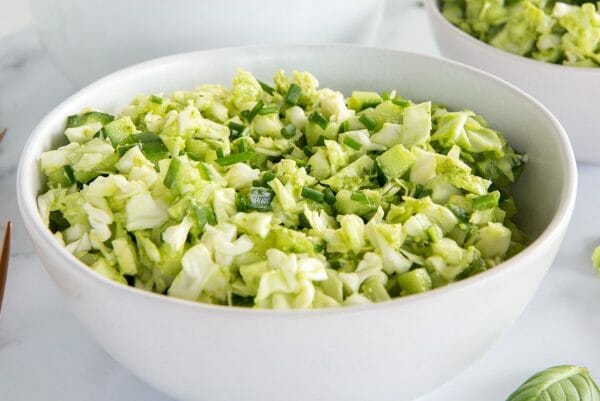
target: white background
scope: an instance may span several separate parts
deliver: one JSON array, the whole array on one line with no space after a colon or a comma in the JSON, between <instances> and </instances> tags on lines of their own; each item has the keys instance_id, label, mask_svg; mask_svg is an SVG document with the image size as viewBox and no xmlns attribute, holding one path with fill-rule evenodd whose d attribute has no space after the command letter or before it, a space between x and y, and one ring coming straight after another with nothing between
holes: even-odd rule
<instances>
[{"instance_id":1,"label":"white background","mask_svg":"<svg viewBox=\"0 0 600 401\"><path fill-rule=\"evenodd\" d=\"M32 19L29 7L29 4L27 0L0 0L0 38L7 36L31 25Z\"/></svg>"}]
</instances>

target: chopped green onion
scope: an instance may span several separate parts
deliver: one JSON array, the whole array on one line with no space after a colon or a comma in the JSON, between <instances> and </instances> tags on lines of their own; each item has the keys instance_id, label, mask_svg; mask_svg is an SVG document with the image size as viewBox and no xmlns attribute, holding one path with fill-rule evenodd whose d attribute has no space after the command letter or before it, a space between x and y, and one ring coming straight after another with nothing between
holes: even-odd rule
<instances>
[{"instance_id":1,"label":"chopped green onion","mask_svg":"<svg viewBox=\"0 0 600 401\"><path fill-rule=\"evenodd\" d=\"M257 179L252 181L252 185L256 187L261 187L270 188L268 184L263 181L264 180Z\"/></svg>"},{"instance_id":2,"label":"chopped green onion","mask_svg":"<svg viewBox=\"0 0 600 401\"><path fill-rule=\"evenodd\" d=\"M138 146L146 157L152 162L156 164L160 160L169 157L169 153L161 138L153 133L145 132L131 135L125 140L118 145L116 149L119 156L121 156L134 146Z\"/></svg>"},{"instance_id":3,"label":"chopped green onion","mask_svg":"<svg viewBox=\"0 0 600 401\"><path fill-rule=\"evenodd\" d=\"M335 203L336 201L336 197L334 193L331 189L327 188L323 191L324 197L324 199L326 203L331 205Z\"/></svg>"},{"instance_id":4,"label":"chopped green onion","mask_svg":"<svg viewBox=\"0 0 600 401\"><path fill-rule=\"evenodd\" d=\"M262 81L258 80L259 83L263 91L267 93L272 96L275 92L275 89L269 85Z\"/></svg>"},{"instance_id":5,"label":"chopped green onion","mask_svg":"<svg viewBox=\"0 0 600 401\"><path fill-rule=\"evenodd\" d=\"M418 199L422 198L433 195L432 194L432 190L430 189L426 189L423 185L419 184L418 183L415 187L413 197Z\"/></svg>"},{"instance_id":6,"label":"chopped green onion","mask_svg":"<svg viewBox=\"0 0 600 401\"><path fill-rule=\"evenodd\" d=\"M340 134L346 132L350 130L350 124L349 120L346 120L341 123L339 128L338 130L338 134Z\"/></svg>"},{"instance_id":7,"label":"chopped green onion","mask_svg":"<svg viewBox=\"0 0 600 401\"><path fill-rule=\"evenodd\" d=\"M351 137L346 136L344 139L343 143L349 147L357 151L361 149L362 145Z\"/></svg>"},{"instance_id":8,"label":"chopped green onion","mask_svg":"<svg viewBox=\"0 0 600 401\"><path fill-rule=\"evenodd\" d=\"M196 216L196 221L200 230L203 231L206 224L215 225L217 224L216 217L214 211L211 207L207 206L198 206L194 205L193 210L195 218Z\"/></svg>"},{"instance_id":9,"label":"chopped green onion","mask_svg":"<svg viewBox=\"0 0 600 401\"><path fill-rule=\"evenodd\" d=\"M155 95L151 95L150 97L150 101L153 103L158 104L162 104L164 99L162 97Z\"/></svg>"},{"instance_id":10,"label":"chopped green onion","mask_svg":"<svg viewBox=\"0 0 600 401\"><path fill-rule=\"evenodd\" d=\"M288 157L288 159L293 160L299 167L303 167L307 165L307 162L304 160L293 157Z\"/></svg>"},{"instance_id":11,"label":"chopped green onion","mask_svg":"<svg viewBox=\"0 0 600 401\"><path fill-rule=\"evenodd\" d=\"M217 157L220 159L224 157L224 152L222 148L217 148L216 151Z\"/></svg>"},{"instance_id":12,"label":"chopped green onion","mask_svg":"<svg viewBox=\"0 0 600 401\"><path fill-rule=\"evenodd\" d=\"M465 209L456 205L450 204L449 204L445 206L460 220L464 222L465 222L469 221L469 217L470 217L468 210Z\"/></svg>"},{"instance_id":13,"label":"chopped green onion","mask_svg":"<svg viewBox=\"0 0 600 401\"><path fill-rule=\"evenodd\" d=\"M256 153L252 151L245 151L247 152L242 152L218 158L215 162L221 166L227 166L235 164L241 162L249 161L253 159L256 155Z\"/></svg>"},{"instance_id":14,"label":"chopped green onion","mask_svg":"<svg viewBox=\"0 0 600 401\"><path fill-rule=\"evenodd\" d=\"M198 164L198 168L200 172L201 178L207 181L213 181L213 177L211 171L206 167L205 163L201 162Z\"/></svg>"},{"instance_id":15,"label":"chopped green onion","mask_svg":"<svg viewBox=\"0 0 600 401\"><path fill-rule=\"evenodd\" d=\"M52 232L62 231L70 227L69 221L64 218L63 213L59 210L55 210L50 212L49 217L49 227Z\"/></svg>"},{"instance_id":16,"label":"chopped green onion","mask_svg":"<svg viewBox=\"0 0 600 401\"><path fill-rule=\"evenodd\" d=\"M302 197L321 203L324 202L325 197L324 193L321 192L317 190L307 187L303 187L301 193Z\"/></svg>"},{"instance_id":17,"label":"chopped green onion","mask_svg":"<svg viewBox=\"0 0 600 401\"><path fill-rule=\"evenodd\" d=\"M285 97L285 102L290 105L292 105L292 106L297 104L302 93L302 90L300 86L294 83L293 82L290 86L288 91Z\"/></svg>"},{"instance_id":18,"label":"chopped green onion","mask_svg":"<svg viewBox=\"0 0 600 401\"><path fill-rule=\"evenodd\" d=\"M294 136L295 134L296 129L294 125L292 124L287 124L281 129L281 133L283 137L288 139Z\"/></svg>"},{"instance_id":19,"label":"chopped green onion","mask_svg":"<svg viewBox=\"0 0 600 401\"><path fill-rule=\"evenodd\" d=\"M240 137L249 136L250 134L250 129L249 127L245 127L243 131L240 132L238 136Z\"/></svg>"},{"instance_id":20,"label":"chopped green onion","mask_svg":"<svg viewBox=\"0 0 600 401\"><path fill-rule=\"evenodd\" d=\"M236 209L240 212L245 212L248 210L248 206L246 198L241 194L237 191L235 197L235 201Z\"/></svg>"},{"instance_id":21,"label":"chopped green onion","mask_svg":"<svg viewBox=\"0 0 600 401\"><path fill-rule=\"evenodd\" d=\"M260 187L252 187L249 194L249 199L248 208L252 210L261 211L271 211L271 204L273 196L273 192L270 188Z\"/></svg>"},{"instance_id":22,"label":"chopped green onion","mask_svg":"<svg viewBox=\"0 0 600 401\"><path fill-rule=\"evenodd\" d=\"M314 154L310 147L307 145L302 148L303 152L307 157L311 157Z\"/></svg>"},{"instance_id":23,"label":"chopped green onion","mask_svg":"<svg viewBox=\"0 0 600 401\"><path fill-rule=\"evenodd\" d=\"M377 122L374 120L369 116L365 114L364 114L359 117L359 120L367 129L372 130L377 127Z\"/></svg>"},{"instance_id":24,"label":"chopped green onion","mask_svg":"<svg viewBox=\"0 0 600 401\"><path fill-rule=\"evenodd\" d=\"M401 107L406 107L410 105L410 102L407 100L401 97L397 97L391 100L393 104L394 104Z\"/></svg>"},{"instance_id":25,"label":"chopped green onion","mask_svg":"<svg viewBox=\"0 0 600 401\"><path fill-rule=\"evenodd\" d=\"M254 298L253 296L249 296L245 297L234 293L232 293L231 298L231 304L232 306L245 307L250 307L254 306Z\"/></svg>"},{"instance_id":26,"label":"chopped green onion","mask_svg":"<svg viewBox=\"0 0 600 401\"><path fill-rule=\"evenodd\" d=\"M75 177L74 171L71 165L65 165L64 167L65 173L71 184L73 184L77 182L76 178Z\"/></svg>"},{"instance_id":27,"label":"chopped green onion","mask_svg":"<svg viewBox=\"0 0 600 401\"><path fill-rule=\"evenodd\" d=\"M509 196L500 203L500 207L506 212L506 218L510 218L517 214L517 210L515 202L513 197ZM67 165L66 167L65 165L65 171L66 169Z\"/></svg>"},{"instance_id":28,"label":"chopped green onion","mask_svg":"<svg viewBox=\"0 0 600 401\"><path fill-rule=\"evenodd\" d=\"M372 108L377 106L382 103L378 99L377 101L365 102L362 104L359 111L360 111L364 110L368 108Z\"/></svg>"},{"instance_id":29,"label":"chopped green onion","mask_svg":"<svg viewBox=\"0 0 600 401\"><path fill-rule=\"evenodd\" d=\"M263 107L264 103L260 99L251 110L245 110L241 112L242 117L248 121L250 123Z\"/></svg>"},{"instance_id":30,"label":"chopped green onion","mask_svg":"<svg viewBox=\"0 0 600 401\"><path fill-rule=\"evenodd\" d=\"M323 114L317 111L315 111L309 115L308 120L309 122L314 123L318 125L323 129L326 129L329 123L329 122Z\"/></svg>"},{"instance_id":31,"label":"chopped green onion","mask_svg":"<svg viewBox=\"0 0 600 401\"><path fill-rule=\"evenodd\" d=\"M514 167L513 170L514 181L518 180L523 172L525 167L525 163L522 163L517 166Z\"/></svg>"},{"instance_id":32,"label":"chopped green onion","mask_svg":"<svg viewBox=\"0 0 600 401\"><path fill-rule=\"evenodd\" d=\"M202 157L199 156L194 154L191 152L184 152L187 157L192 160L197 161L201 161L203 160Z\"/></svg>"},{"instance_id":33,"label":"chopped green onion","mask_svg":"<svg viewBox=\"0 0 600 401\"><path fill-rule=\"evenodd\" d=\"M170 162L169 167L165 176L163 183L167 188L171 189L176 178L181 168L181 163L179 159L175 158L173 158Z\"/></svg>"},{"instance_id":34,"label":"chopped green onion","mask_svg":"<svg viewBox=\"0 0 600 401\"><path fill-rule=\"evenodd\" d=\"M500 200L500 195L499 191L495 191L472 199L473 209L478 210L483 210L492 208L498 206L499 198Z\"/></svg>"},{"instance_id":35,"label":"chopped green onion","mask_svg":"<svg viewBox=\"0 0 600 401\"><path fill-rule=\"evenodd\" d=\"M353 192L350 197L351 200L364 204L369 204L370 202L366 195L364 193L360 192Z\"/></svg>"},{"instance_id":36,"label":"chopped green onion","mask_svg":"<svg viewBox=\"0 0 600 401\"><path fill-rule=\"evenodd\" d=\"M216 216L212 207L207 207L207 222L212 225L216 225L217 223L217 221Z\"/></svg>"},{"instance_id":37,"label":"chopped green onion","mask_svg":"<svg viewBox=\"0 0 600 401\"><path fill-rule=\"evenodd\" d=\"M315 144L315 146L324 146L325 137L322 135L320 135L317 140Z\"/></svg>"},{"instance_id":38,"label":"chopped green onion","mask_svg":"<svg viewBox=\"0 0 600 401\"><path fill-rule=\"evenodd\" d=\"M349 161L351 163L357 160L361 157L362 157L360 153L355 153L351 155L350 154Z\"/></svg>"},{"instance_id":39,"label":"chopped green onion","mask_svg":"<svg viewBox=\"0 0 600 401\"><path fill-rule=\"evenodd\" d=\"M245 126L241 124L239 124L233 121L232 121L228 123L228 127L232 136L239 136L239 135L245 128Z\"/></svg>"},{"instance_id":40,"label":"chopped green onion","mask_svg":"<svg viewBox=\"0 0 600 401\"><path fill-rule=\"evenodd\" d=\"M308 229L313 228L305 214L305 212L298 214L298 217L299 221L298 228L301 229L306 228Z\"/></svg>"},{"instance_id":41,"label":"chopped green onion","mask_svg":"<svg viewBox=\"0 0 600 401\"><path fill-rule=\"evenodd\" d=\"M276 105L268 105L270 106L265 106L261 108L258 112L259 115L265 115L279 113L279 107Z\"/></svg>"},{"instance_id":42,"label":"chopped green onion","mask_svg":"<svg viewBox=\"0 0 600 401\"><path fill-rule=\"evenodd\" d=\"M245 139L241 139L238 146L238 151L241 152L246 152L248 149L247 143Z\"/></svg>"},{"instance_id":43,"label":"chopped green onion","mask_svg":"<svg viewBox=\"0 0 600 401\"><path fill-rule=\"evenodd\" d=\"M267 183L267 182L271 181L277 177L277 176L274 172L270 171L267 171L263 176L262 178L263 182Z\"/></svg>"},{"instance_id":44,"label":"chopped green onion","mask_svg":"<svg viewBox=\"0 0 600 401\"><path fill-rule=\"evenodd\" d=\"M386 91L385 91L380 94L380 95L383 100L386 101L390 99L390 93Z\"/></svg>"},{"instance_id":45,"label":"chopped green onion","mask_svg":"<svg viewBox=\"0 0 600 401\"><path fill-rule=\"evenodd\" d=\"M322 242L320 242L314 245L314 251L318 253L322 252L325 248L325 244Z\"/></svg>"}]
</instances>

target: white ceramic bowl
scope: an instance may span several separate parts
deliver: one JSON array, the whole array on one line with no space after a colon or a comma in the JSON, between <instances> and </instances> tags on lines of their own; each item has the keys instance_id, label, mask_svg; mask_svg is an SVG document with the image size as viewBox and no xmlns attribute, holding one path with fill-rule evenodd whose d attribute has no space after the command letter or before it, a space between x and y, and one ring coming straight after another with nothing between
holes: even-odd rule
<instances>
[{"instance_id":1,"label":"white ceramic bowl","mask_svg":"<svg viewBox=\"0 0 600 401\"><path fill-rule=\"evenodd\" d=\"M212 401L318 400L375 401L405 401L431 390L463 370L491 346L498 336L519 316L539 284L557 252L574 206L576 187L576 166L569 142L559 123L544 107L523 92L490 75L451 61L397 51L345 46L303 47L230 48L196 52L159 59L122 70L90 85L55 108L36 126L22 155L18 175L18 201L23 218L41 261L79 319L108 353L143 380L177 399ZM458 110L469 106L502 131L515 147L529 154L529 163L515 192L523 218L522 225L533 241L525 251L499 266L477 276L431 292L370 306L308 311L270 311L213 306L169 298L110 282L91 270L58 245L41 220L36 207L36 197L42 186L36 158L60 140L66 117L89 105L116 113L136 94L190 88L201 83L228 83L239 65L267 81L277 68L311 70L325 86L349 92L354 89L383 91L393 89L414 100L434 99Z\"/></svg>"},{"instance_id":2,"label":"white ceramic bowl","mask_svg":"<svg viewBox=\"0 0 600 401\"><path fill-rule=\"evenodd\" d=\"M542 102L559 120L568 134L578 161L596 163L600 163L600 68L585 68L565 66L547 63L516 55L496 48L469 35L453 25L441 14L438 0L424 0L435 39L442 55L447 57L489 72L502 78L522 89Z\"/></svg>"},{"instance_id":3,"label":"white ceramic bowl","mask_svg":"<svg viewBox=\"0 0 600 401\"><path fill-rule=\"evenodd\" d=\"M232 46L313 43L366 43L373 39L382 16L385 0L262 0L258 1L238 0L209 1L205 0L30 0L32 12L41 39L53 60L70 79L82 85L123 67L154 58L187 51Z\"/></svg>"}]
</instances>

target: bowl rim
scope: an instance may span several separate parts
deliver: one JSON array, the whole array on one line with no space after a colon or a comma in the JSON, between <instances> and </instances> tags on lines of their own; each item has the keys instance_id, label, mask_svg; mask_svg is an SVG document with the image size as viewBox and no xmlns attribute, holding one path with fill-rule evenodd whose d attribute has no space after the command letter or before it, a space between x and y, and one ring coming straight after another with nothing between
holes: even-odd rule
<instances>
[{"instance_id":1,"label":"bowl rim","mask_svg":"<svg viewBox=\"0 0 600 401\"><path fill-rule=\"evenodd\" d=\"M347 314L373 312L421 301L426 299L442 296L449 292L457 292L464 288L475 286L518 268L540 250L543 244L561 236L569 221L574 207L577 189L577 169L574 155L567 134L557 119L539 101L513 85L484 71L452 60L420 53L358 45L332 44L328 45L303 45L251 46L211 49L182 53L150 60L119 70L91 83L68 97L44 116L32 131L21 153L16 179L17 201L20 213L31 240L38 250L38 241L50 247L62 263L59 269L74 269L70 272L109 290L119 291L154 302L189 308L207 313L221 313L260 316L311 316L316 317L333 314ZM94 271L61 246L41 220L37 206L37 195L35 185L29 185L37 165L39 155L27 151L45 138L51 125L58 119L64 120L65 112L70 106L108 82L127 80L138 72L170 64L186 63L188 59L209 55L227 57L228 53L235 54L248 49L252 50L253 54L259 54L263 51L277 51L280 55L292 52L311 51L324 52L336 50L370 52L387 57L402 55L421 59L426 62L459 68L500 85L526 100L541 111L553 126L561 152L561 162L565 171L559 205L549 223L536 239L521 252L491 269L460 281L419 294L403 297L394 298L389 301L365 305L343 306L332 308L277 310L252 308L209 304L167 296L115 282Z\"/></svg>"},{"instance_id":2,"label":"bowl rim","mask_svg":"<svg viewBox=\"0 0 600 401\"><path fill-rule=\"evenodd\" d=\"M527 65L540 68L548 68L551 72L562 71L570 71L575 73L592 74L600 74L600 67L582 67L567 65L546 62L528 57L518 55L493 46L468 34L453 24L443 16L440 10L440 0L424 0L425 8L429 11L430 21L439 23L452 32L456 36L465 41L481 47L490 52L495 53L499 56L504 56L515 62L522 62Z\"/></svg>"}]
</instances>

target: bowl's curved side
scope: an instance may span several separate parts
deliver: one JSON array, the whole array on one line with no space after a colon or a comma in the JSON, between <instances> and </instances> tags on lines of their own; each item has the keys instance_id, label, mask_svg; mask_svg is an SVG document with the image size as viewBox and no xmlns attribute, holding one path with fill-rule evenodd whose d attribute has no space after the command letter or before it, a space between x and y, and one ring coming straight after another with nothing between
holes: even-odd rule
<instances>
[{"instance_id":1,"label":"bowl's curved side","mask_svg":"<svg viewBox=\"0 0 600 401\"><path fill-rule=\"evenodd\" d=\"M538 253L522 260L529 268L508 270L501 275L480 285L461 288L449 297L423 298L420 302L396 304L384 309L357 308L344 314L290 315L247 314L243 315L216 313L212 310L183 307L152 298L132 297L126 292L88 280L80 269L62 270L64 263L45 242L37 243L37 251L55 283L67 294L69 305L94 338L112 357L147 383L177 399L225 401L238 400L257 401L283 399L293 401L340 399L354 401L408 401L435 388L457 375L483 354L520 314L540 283L561 241L558 235Z\"/></svg>"},{"instance_id":2,"label":"bowl's curved side","mask_svg":"<svg viewBox=\"0 0 600 401\"><path fill-rule=\"evenodd\" d=\"M570 67L546 63L512 54L496 48L469 35L453 25L440 13L438 0L425 0L425 5L436 42L443 56L492 73L519 87L539 100L553 112L566 129L578 160L585 162L600 163L600 68L586 68Z\"/></svg>"},{"instance_id":3,"label":"bowl's curved side","mask_svg":"<svg viewBox=\"0 0 600 401\"><path fill-rule=\"evenodd\" d=\"M174 56L135 66L92 84L57 107L34 130L20 161L17 184L20 211L40 258L71 307L96 340L117 360L150 384L178 398L188 400L258 400L284 398L290 400L345 398L349 400L408 400L431 389L460 372L493 343L494 339L514 321L528 302L555 255L571 215L575 198L576 166L566 135L556 120L533 99L489 75L449 61L409 53L354 47L325 46L321 47L280 47L214 50ZM531 162L517 191L525 213L529 215L526 226L535 239L530 248L494 269L454 285L424 294L366 307L300 312L277 312L221 308L172 299L118 285L103 278L84 266L57 244L39 218L35 202L41 183L35 158L60 136L65 116L91 104L115 112L137 93L190 87L203 82L227 82L237 65L250 70L264 79L279 68L311 70L327 86L347 91L354 89L387 90L394 86L400 93L417 100L434 99L455 108L474 106L521 149L528 149Z\"/></svg>"}]
</instances>

